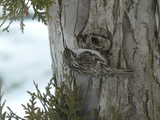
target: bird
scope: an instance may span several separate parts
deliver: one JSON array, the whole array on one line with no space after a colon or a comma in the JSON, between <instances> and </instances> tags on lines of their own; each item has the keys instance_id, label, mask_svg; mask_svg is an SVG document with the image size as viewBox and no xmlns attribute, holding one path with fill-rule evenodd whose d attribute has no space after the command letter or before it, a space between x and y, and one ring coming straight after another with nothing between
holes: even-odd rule
<instances>
[{"instance_id":1,"label":"bird","mask_svg":"<svg viewBox=\"0 0 160 120\"><path fill-rule=\"evenodd\" d=\"M72 50L67 47L66 47L63 52L63 60L66 65L73 71L77 72L78 74L83 75L96 77L103 78L101 77L116 76L129 76L133 74L134 74L134 70L130 69L118 69L112 68L107 64L107 60L97 51L89 49L82 49Z\"/></svg>"}]
</instances>

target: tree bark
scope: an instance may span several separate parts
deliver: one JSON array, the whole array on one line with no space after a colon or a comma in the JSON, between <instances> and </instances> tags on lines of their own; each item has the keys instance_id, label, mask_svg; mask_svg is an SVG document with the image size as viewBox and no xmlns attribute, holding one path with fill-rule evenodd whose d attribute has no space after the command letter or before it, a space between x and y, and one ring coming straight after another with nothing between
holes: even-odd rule
<instances>
[{"instance_id":1,"label":"tree bark","mask_svg":"<svg viewBox=\"0 0 160 120\"><path fill-rule=\"evenodd\" d=\"M82 111L78 114L82 115L90 111L92 115L95 108L99 113L103 120L159 120L160 118L160 73L160 26L160 0L134 0L136 1L128 0L55 0L56 4L49 8L51 18L49 20L48 25L50 45L52 60L53 73L56 77L58 86L63 79L63 60L62 54L64 49L63 42L63 36L68 47L73 49L84 48L93 49L99 51L108 60L111 67L122 69L135 69L135 74L129 77L109 77L101 79L101 86L98 88L93 88L92 85L93 84L92 79L99 79L89 76L83 76L76 73L74 74L76 78L76 82L80 87L81 99L85 99ZM77 40L77 36L87 34L90 36L95 34L95 30L97 35L104 36L108 40L104 41L97 41L105 46L103 49L98 49L98 46L93 47L91 43L86 41L81 41L81 43ZM95 119L93 115L90 119L91 120ZM111 54L108 58L109 52Z\"/></svg>"}]
</instances>

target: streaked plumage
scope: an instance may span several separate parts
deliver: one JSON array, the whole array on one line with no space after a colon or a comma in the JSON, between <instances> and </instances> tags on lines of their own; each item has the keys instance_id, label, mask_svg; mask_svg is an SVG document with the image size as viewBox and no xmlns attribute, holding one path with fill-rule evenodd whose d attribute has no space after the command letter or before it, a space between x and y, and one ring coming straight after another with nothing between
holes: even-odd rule
<instances>
[{"instance_id":1,"label":"streaked plumage","mask_svg":"<svg viewBox=\"0 0 160 120\"><path fill-rule=\"evenodd\" d=\"M106 63L108 62L104 60L104 58L97 53L91 50L87 50L87 49L82 52L77 53L66 47L63 53L64 58L64 63L72 70L79 73L79 74L83 75L87 75L97 77L106 77L116 75L121 76L125 76L132 75L134 72L134 70L128 70L116 69L110 68Z\"/></svg>"}]
</instances>

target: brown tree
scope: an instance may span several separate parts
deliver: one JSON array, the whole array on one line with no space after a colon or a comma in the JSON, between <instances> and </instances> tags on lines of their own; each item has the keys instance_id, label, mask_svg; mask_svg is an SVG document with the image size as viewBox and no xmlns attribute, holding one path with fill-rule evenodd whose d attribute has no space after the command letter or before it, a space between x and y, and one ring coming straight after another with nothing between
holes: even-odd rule
<instances>
[{"instance_id":1,"label":"brown tree","mask_svg":"<svg viewBox=\"0 0 160 120\"><path fill-rule=\"evenodd\" d=\"M129 77L104 77L100 79L101 85L97 88L93 88L92 79L99 79L95 77L78 75L78 73L74 73L76 80L76 84L80 85L80 91L81 97L85 100L82 111L78 114L83 115L89 111L93 114L94 109L98 111L103 120L159 120L160 118L160 46L160 40L159 36L160 30L160 18L159 14L160 4L160 0L55 0L56 4L49 8L49 10L51 17L49 21L49 31L50 47L51 51L53 72L55 74L58 85L63 79L64 66L63 61L64 40L70 50L71 49L86 48L95 50L100 52L112 68L125 69L135 69L135 74ZM93 120L94 116L89 119Z\"/></svg>"}]
</instances>

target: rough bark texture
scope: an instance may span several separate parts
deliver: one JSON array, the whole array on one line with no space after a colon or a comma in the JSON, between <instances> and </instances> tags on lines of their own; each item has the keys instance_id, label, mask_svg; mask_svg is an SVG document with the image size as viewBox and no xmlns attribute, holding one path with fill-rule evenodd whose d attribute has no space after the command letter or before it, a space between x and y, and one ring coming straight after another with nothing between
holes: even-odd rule
<instances>
[{"instance_id":1,"label":"rough bark texture","mask_svg":"<svg viewBox=\"0 0 160 120\"><path fill-rule=\"evenodd\" d=\"M91 77L87 76L76 75L76 82L80 87L80 93L85 100L83 110L80 114L84 114L88 111L92 110L96 108L103 120L123 120L127 119L132 120L160 120L160 48L160 40L159 36L160 32L160 0L57 0L55 5L54 5L49 9L51 17L48 27L49 29L49 33L53 72L56 76L58 85L64 76L62 76L63 66L62 53L64 49L63 42L63 36L68 47L76 49L81 46L78 46L76 36L82 33L85 31L98 29L100 31L105 31L107 38L110 42L111 46L110 51L112 54L110 64L113 68L122 68L135 69L136 73L130 77L110 77L102 79L102 84L100 88L93 89L92 84ZM106 58L107 51L101 51ZM92 116L89 120L93 120Z\"/></svg>"}]
</instances>

